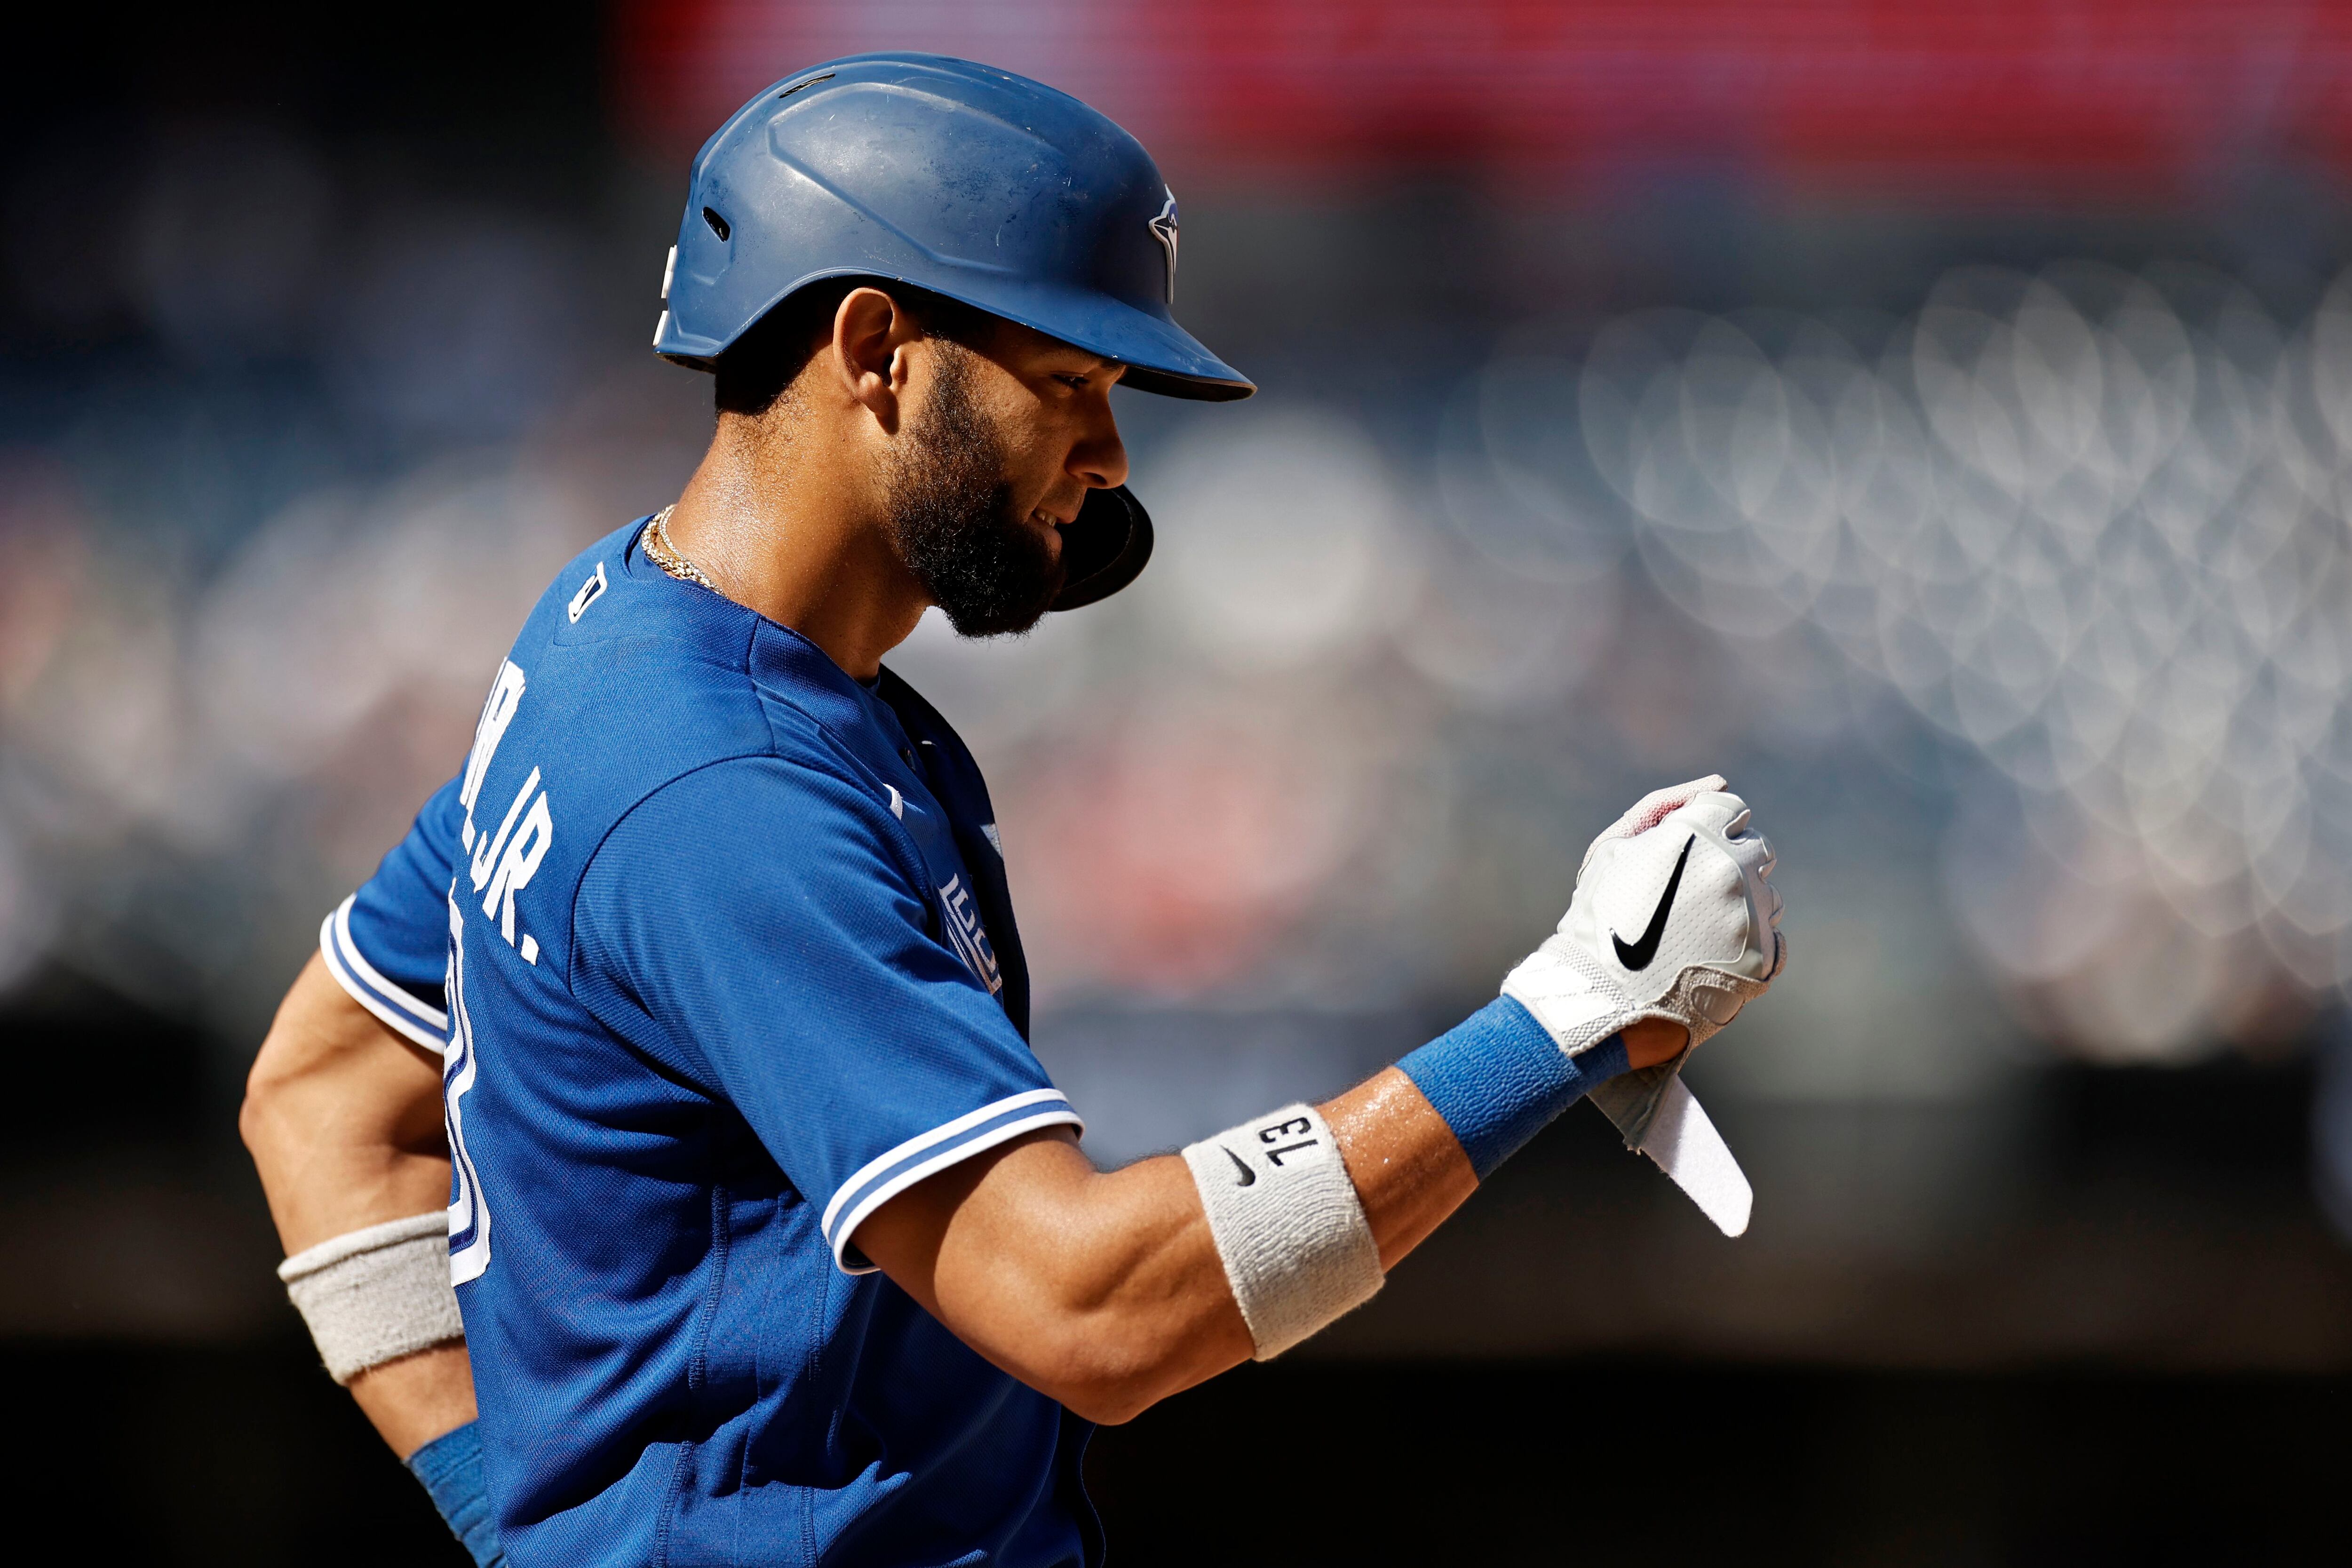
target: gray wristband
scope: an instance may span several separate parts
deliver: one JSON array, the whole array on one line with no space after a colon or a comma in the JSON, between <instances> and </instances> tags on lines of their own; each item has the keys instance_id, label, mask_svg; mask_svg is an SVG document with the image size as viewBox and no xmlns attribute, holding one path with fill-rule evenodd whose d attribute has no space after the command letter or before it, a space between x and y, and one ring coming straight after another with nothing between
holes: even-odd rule
<instances>
[{"instance_id":1,"label":"gray wristband","mask_svg":"<svg viewBox=\"0 0 2352 1568\"><path fill-rule=\"evenodd\" d=\"M1302 1103L1286 1107L1181 1151L1199 1190L1221 1261L1253 1340L1255 1360L1270 1360L1370 1299L1383 1284L1377 1245L1330 1130L1315 1109Z\"/></svg>"},{"instance_id":2,"label":"gray wristband","mask_svg":"<svg viewBox=\"0 0 2352 1568\"><path fill-rule=\"evenodd\" d=\"M449 1273L446 1211L437 1210L363 1228L331 1239L286 1259L277 1270L306 1322L328 1371L338 1384L346 1384L364 1370L436 1345L464 1340L464 1329Z\"/></svg>"}]
</instances>

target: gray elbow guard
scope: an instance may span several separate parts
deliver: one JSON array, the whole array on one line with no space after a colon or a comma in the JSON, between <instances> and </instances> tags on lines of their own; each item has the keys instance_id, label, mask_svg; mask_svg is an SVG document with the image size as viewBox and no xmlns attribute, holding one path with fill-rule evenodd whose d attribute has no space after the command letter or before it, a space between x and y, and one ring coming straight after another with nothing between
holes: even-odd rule
<instances>
[{"instance_id":1,"label":"gray elbow guard","mask_svg":"<svg viewBox=\"0 0 2352 1568\"><path fill-rule=\"evenodd\" d=\"M1270 1360L1369 1300L1384 1283L1376 1242L1329 1127L1312 1107L1297 1103L1182 1150L1201 1196L1221 1261L1255 1344L1255 1360Z\"/></svg>"}]
</instances>

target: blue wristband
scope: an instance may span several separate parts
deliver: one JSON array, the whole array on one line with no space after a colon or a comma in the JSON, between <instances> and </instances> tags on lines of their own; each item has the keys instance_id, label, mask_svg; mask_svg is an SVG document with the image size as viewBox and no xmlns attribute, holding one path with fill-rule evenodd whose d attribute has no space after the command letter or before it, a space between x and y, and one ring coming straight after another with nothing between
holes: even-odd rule
<instances>
[{"instance_id":1,"label":"blue wristband","mask_svg":"<svg viewBox=\"0 0 2352 1568\"><path fill-rule=\"evenodd\" d=\"M417 1449L404 1461L427 1491L449 1528L472 1556L478 1568L507 1568L496 1521L486 1490L477 1423L467 1422Z\"/></svg>"},{"instance_id":2,"label":"blue wristband","mask_svg":"<svg viewBox=\"0 0 2352 1568\"><path fill-rule=\"evenodd\" d=\"M1546 1029L1515 999L1501 996L1453 1029L1408 1055L1396 1065L1413 1081L1454 1131L1481 1182L1553 1119L1600 1083L1629 1070L1628 1053L1621 1036L1611 1036L1573 1058L1564 1054Z\"/></svg>"}]
</instances>

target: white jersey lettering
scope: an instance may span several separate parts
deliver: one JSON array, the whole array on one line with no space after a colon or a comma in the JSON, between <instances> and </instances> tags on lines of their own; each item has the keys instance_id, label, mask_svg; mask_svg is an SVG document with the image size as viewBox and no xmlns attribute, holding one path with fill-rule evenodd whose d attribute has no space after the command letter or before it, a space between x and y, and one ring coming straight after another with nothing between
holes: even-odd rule
<instances>
[{"instance_id":1,"label":"white jersey lettering","mask_svg":"<svg viewBox=\"0 0 2352 1568\"><path fill-rule=\"evenodd\" d=\"M489 879L482 908L485 915L497 917L502 937L511 945L517 942L515 897L531 880L551 844L552 826L547 794L542 791L532 804ZM535 963L537 945L534 940L527 957ZM537 782L538 773L534 769L532 782Z\"/></svg>"},{"instance_id":2,"label":"white jersey lettering","mask_svg":"<svg viewBox=\"0 0 2352 1568\"><path fill-rule=\"evenodd\" d=\"M992 995L1001 992L1004 981L982 922L968 889L963 887L960 877L955 877L939 889L947 911L946 928L952 946Z\"/></svg>"},{"instance_id":3,"label":"white jersey lettering","mask_svg":"<svg viewBox=\"0 0 2352 1568\"><path fill-rule=\"evenodd\" d=\"M474 808L484 778L499 745L514 717L527 684L524 672L509 660L503 660L480 714L461 785L460 801L466 811L460 837L466 850L473 850L477 835L473 820Z\"/></svg>"}]
</instances>

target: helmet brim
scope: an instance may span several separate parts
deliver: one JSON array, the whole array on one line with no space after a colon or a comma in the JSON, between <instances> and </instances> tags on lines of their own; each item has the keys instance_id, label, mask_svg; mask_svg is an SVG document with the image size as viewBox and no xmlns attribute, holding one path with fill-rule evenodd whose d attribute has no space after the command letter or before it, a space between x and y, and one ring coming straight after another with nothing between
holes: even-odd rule
<instances>
[{"instance_id":1,"label":"helmet brim","mask_svg":"<svg viewBox=\"0 0 2352 1568\"><path fill-rule=\"evenodd\" d=\"M1219 358L1171 318L1140 310L1104 293L1071 289L1052 285L991 279L967 290L931 287L972 306L1128 366L1123 384L1149 393L1202 401L1232 401L1250 396L1257 389L1243 374Z\"/></svg>"},{"instance_id":2,"label":"helmet brim","mask_svg":"<svg viewBox=\"0 0 2352 1568\"><path fill-rule=\"evenodd\" d=\"M831 277L871 277L880 283L901 282L944 296L1128 366L1122 384L1141 392L1200 401L1234 401L1253 395L1256 386L1170 318L1135 308L1105 293L998 277L954 278L948 283L847 267L823 270L794 280L759 313L763 316L798 290ZM665 311L654 346L656 353L691 369L710 370L730 343L694 335Z\"/></svg>"}]
</instances>

